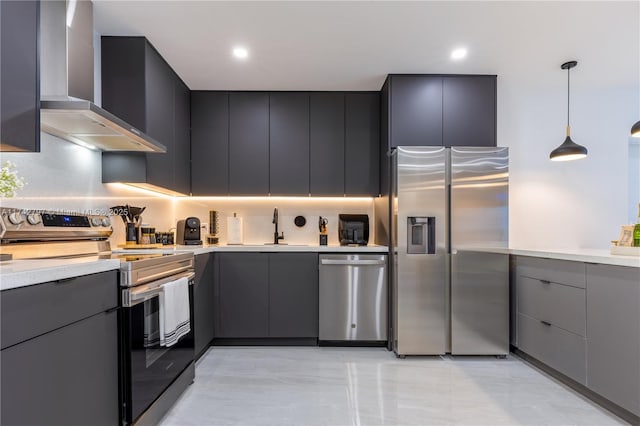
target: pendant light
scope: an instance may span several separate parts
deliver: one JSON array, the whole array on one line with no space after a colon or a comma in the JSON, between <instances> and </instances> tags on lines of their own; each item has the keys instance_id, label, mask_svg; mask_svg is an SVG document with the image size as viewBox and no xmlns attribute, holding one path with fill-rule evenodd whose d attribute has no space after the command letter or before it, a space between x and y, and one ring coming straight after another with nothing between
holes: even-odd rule
<instances>
[{"instance_id":1,"label":"pendant light","mask_svg":"<svg viewBox=\"0 0 640 426\"><path fill-rule=\"evenodd\" d=\"M632 126L631 131L631 136L636 138L640 138L640 121L638 121Z\"/></svg>"},{"instance_id":2,"label":"pendant light","mask_svg":"<svg viewBox=\"0 0 640 426\"><path fill-rule=\"evenodd\" d=\"M575 67L577 65L577 61L570 61L562 64L560 69L567 70L568 85L567 98L567 117L566 138L562 144L550 153L550 159L553 161L569 161L584 158L587 156L587 148L572 141L570 135L569 113L570 97L570 69Z\"/></svg>"}]
</instances>

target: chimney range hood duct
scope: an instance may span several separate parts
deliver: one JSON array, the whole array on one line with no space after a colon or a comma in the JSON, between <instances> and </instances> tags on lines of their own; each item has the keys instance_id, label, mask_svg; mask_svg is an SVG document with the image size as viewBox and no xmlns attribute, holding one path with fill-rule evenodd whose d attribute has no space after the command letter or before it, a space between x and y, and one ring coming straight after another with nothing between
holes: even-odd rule
<instances>
[{"instance_id":1,"label":"chimney range hood duct","mask_svg":"<svg viewBox=\"0 0 640 426\"><path fill-rule=\"evenodd\" d=\"M83 146L104 151L121 151L166 152L166 147L134 127L93 103L94 96L93 6L91 1L77 0L53 0L41 2L40 30L41 34L41 95L40 110L42 131L54 135Z\"/></svg>"}]
</instances>

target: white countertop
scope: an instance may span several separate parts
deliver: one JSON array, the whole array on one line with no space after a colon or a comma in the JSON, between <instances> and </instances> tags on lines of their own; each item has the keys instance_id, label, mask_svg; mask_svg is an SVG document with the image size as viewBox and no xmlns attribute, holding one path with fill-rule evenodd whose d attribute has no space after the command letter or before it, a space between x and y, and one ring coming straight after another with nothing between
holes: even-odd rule
<instances>
[{"instance_id":1,"label":"white countertop","mask_svg":"<svg viewBox=\"0 0 640 426\"><path fill-rule=\"evenodd\" d=\"M553 259L584 262L605 264L619 266L637 267L640 268L640 257L635 256L613 255L608 250L586 249L512 249L508 250L512 255L539 257Z\"/></svg>"},{"instance_id":2,"label":"white countertop","mask_svg":"<svg viewBox=\"0 0 640 426\"><path fill-rule=\"evenodd\" d=\"M89 257L56 259L26 260L13 260L0 262L0 290L4 290L68 278L119 269L120 265L120 260L114 259L100 259L96 256Z\"/></svg>"},{"instance_id":3,"label":"white countertop","mask_svg":"<svg viewBox=\"0 0 640 426\"><path fill-rule=\"evenodd\" d=\"M331 245L327 246L311 245L285 244L272 245L270 244L244 244L240 245L210 245L188 246L184 245L172 246L165 248L135 250L137 249L121 249L113 250L114 253L170 253L187 251L191 251L195 255L213 252L301 252L362 253L385 253L389 250L387 246L372 245L362 246L339 246Z\"/></svg>"}]
</instances>

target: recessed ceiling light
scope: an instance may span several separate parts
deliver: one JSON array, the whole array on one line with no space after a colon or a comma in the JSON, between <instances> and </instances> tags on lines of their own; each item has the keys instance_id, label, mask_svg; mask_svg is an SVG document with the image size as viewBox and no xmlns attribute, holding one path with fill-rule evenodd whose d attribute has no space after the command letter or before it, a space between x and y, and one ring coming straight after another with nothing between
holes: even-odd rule
<instances>
[{"instance_id":1,"label":"recessed ceiling light","mask_svg":"<svg viewBox=\"0 0 640 426\"><path fill-rule=\"evenodd\" d=\"M467 50L464 48L457 48L453 50L451 54L451 59L455 60L459 60L464 58L467 54Z\"/></svg>"},{"instance_id":2,"label":"recessed ceiling light","mask_svg":"<svg viewBox=\"0 0 640 426\"><path fill-rule=\"evenodd\" d=\"M246 59L248 56L248 51L246 48L242 47L235 47L233 50L233 56L239 59Z\"/></svg>"}]
</instances>

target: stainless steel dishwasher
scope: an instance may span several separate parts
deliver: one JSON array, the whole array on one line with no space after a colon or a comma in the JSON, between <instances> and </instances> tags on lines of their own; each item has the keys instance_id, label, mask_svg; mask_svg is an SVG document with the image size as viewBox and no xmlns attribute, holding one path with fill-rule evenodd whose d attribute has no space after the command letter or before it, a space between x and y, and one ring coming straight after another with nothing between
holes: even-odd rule
<instances>
[{"instance_id":1,"label":"stainless steel dishwasher","mask_svg":"<svg viewBox=\"0 0 640 426\"><path fill-rule=\"evenodd\" d=\"M387 255L375 254L368 255L358 254L341 255L335 254L319 255L319 340L326 342L383 342L387 340L388 317L387 296Z\"/></svg>"}]
</instances>

